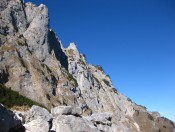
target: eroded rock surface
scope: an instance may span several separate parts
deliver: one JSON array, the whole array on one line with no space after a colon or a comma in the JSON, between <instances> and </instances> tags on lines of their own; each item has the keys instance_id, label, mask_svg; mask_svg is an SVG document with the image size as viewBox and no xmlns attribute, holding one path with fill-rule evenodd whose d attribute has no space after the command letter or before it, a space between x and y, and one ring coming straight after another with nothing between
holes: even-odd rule
<instances>
[{"instance_id":1,"label":"eroded rock surface","mask_svg":"<svg viewBox=\"0 0 175 132\"><path fill-rule=\"evenodd\" d=\"M122 94L114 87L110 78L103 70L101 66L95 66L87 63L85 55L81 54L75 43L70 43L69 48L64 48L56 33L49 28L49 21L48 8L42 4L38 6L35 5L30 2L24 4L22 0L1 0L0 3L0 83L5 85L10 88L31 99L43 105L51 110L51 114L46 110L36 106L33 106L25 115L25 120L24 125L27 131L33 132L37 130L42 131L50 131L48 130L70 132L79 131L96 132L100 131L109 132L146 132L148 131L155 132L159 131L164 132L171 132L175 131L175 126L173 122L161 117L158 113L152 113L147 111L146 108L138 105ZM7 129L14 128L16 121L11 123ZM8 120L14 120L10 117L6 116L8 125ZM6 127L1 130L7 131Z\"/></svg>"}]
</instances>

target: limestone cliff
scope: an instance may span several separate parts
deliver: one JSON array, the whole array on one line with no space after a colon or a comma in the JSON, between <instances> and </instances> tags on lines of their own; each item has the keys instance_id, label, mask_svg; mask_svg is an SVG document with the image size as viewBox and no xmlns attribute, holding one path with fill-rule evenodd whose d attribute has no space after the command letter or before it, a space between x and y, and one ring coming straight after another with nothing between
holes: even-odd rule
<instances>
[{"instance_id":1,"label":"limestone cliff","mask_svg":"<svg viewBox=\"0 0 175 132\"><path fill-rule=\"evenodd\" d=\"M27 112L24 126L27 131L35 131L40 128L43 132L48 130L40 126L43 122L48 129L55 131L75 132L76 131L87 131L122 132L171 132L175 131L175 126L173 122L161 117L158 113L152 112L148 112L145 107L137 105L125 96L120 93L112 84L110 77L106 75L102 68L102 67L88 64L84 55L80 53L75 43L71 43L68 48L64 48L56 33L51 30L49 26L49 19L48 10L46 6L42 4L38 7L30 2L24 3L20 0L1 0L0 3L0 83L24 96L28 97L32 100L42 104L51 110L51 115L43 109L35 107ZM37 110L41 111L40 115L48 116L48 118L40 118L35 119L38 115L31 116L30 111L37 111ZM49 125L47 121L51 119L52 117L54 119L50 121L52 125ZM33 119L29 119L30 116Z\"/></svg>"}]
</instances>

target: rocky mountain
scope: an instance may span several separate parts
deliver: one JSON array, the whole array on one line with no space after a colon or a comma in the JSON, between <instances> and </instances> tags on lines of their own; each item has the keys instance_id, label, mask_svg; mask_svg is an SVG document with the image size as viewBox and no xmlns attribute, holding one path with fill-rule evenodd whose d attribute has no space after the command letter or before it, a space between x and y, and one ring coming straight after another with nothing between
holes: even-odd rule
<instances>
[{"instance_id":1,"label":"rocky mountain","mask_svg":"<svg viewBox=\"0 0 175 132\"><path fill-rule=\"evenodd\" d=\"M5 108L2 103L0 106L0 132L6 132L11 131L16 132L20 131L33 132L46 132L50 131L61 132L175 132L175 126L174 122L160 116L159 112L149 112L145 107L138 105L122 94L113 86L110 77L106 75L101 66L88 64L85 55L80 53L75 43L70 43L69 48L64 48L56 33L49 28L49 21L48 8L42 4L38 6L35 5L30 2L25 3L21 0L1 0L0 3L0 84L7 89L18 92L19 94L28 98L46 107L46 109L35 105L23 111L10 108Z\"/></svg>"}]
</instances>

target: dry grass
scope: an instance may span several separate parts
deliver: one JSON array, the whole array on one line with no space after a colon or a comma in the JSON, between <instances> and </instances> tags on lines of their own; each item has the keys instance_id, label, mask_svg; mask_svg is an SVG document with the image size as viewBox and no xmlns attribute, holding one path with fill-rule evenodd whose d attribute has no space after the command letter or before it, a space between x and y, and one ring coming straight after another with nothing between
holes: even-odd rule
<instances>
[{"instance_id":1,"label":"dry grass","mask_svg":"<svg viewBox=\"0 0 175 132\"><path fill-rule=\"evenodd\" d=\"M74 55L74 51L72 49L68 49L70 50L67 50L68 55L71 55L69 56Z\"/></svg>"},{"instance_id":2,"label":"dry grass","mask_svg":"<svg viewBox=\"0 0 175 132\"><path fill-rule=\"evenodd\" d=\"M16 50L15 46L5 45L3 45L0 50L4 52L13 51L11 50Z\"/></svg>"},{"instance_id":3,"label":"dry grass","mask_svg":"<svg viewBox=\"0 0 175 132\"><path fill-rule=\"evenodd\" d=\"M10 109L13 110L15 110L25 112L29 110L31 108L27 105L22 105L24 106L14 106Z\"/></svg>"},{"instance_id":4,"label":"dry grass","mask_svg":"<svg viewBox=\"0 0 175 132\"><path fill-rule=\"evenodd\" d=\"M83 112L83 116L88 116L92 115L92 110L88 108L89 109L87 109Z\"/></svg>"}]
</instances>

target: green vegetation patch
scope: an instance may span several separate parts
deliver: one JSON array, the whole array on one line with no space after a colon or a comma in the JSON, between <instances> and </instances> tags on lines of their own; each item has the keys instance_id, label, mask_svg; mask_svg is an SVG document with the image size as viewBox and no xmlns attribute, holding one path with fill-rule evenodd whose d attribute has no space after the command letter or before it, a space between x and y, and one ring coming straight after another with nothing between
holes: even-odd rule
<instances>
[{"instance_id":1,"label":"green vegetation patch","mask_svg":"<svg viewBox=\"0 0 175 132\"><path fill-rule=\"evenodd\" d=\"M20 107L24 106L31 107L34 105L38 105L38 106L46 108L47 107L45 107L42 105L23 96L19 94L19 93L8 88L1 84L0 85L0 103L1 103L7 108L12 108L18 106L22 106Z\"/></svg>"},{"instance_id":2,"label":"green vegetation patch","mask_svg":"<svg viewBox=\"0 0 175 132\"><path fill-rule=\"evenodd\" d=\"M23 37L20 38L15 41L17 45L18 44L20 46L28 46L28 45L25 38Z\"/></svg>"},{"instance_id":3,"label":"green vegetation patch","mask_svg":"<svg viewBox=\"0 0 175 132\"><path fill-rule=\"evenodd\" d=\"M6 52L16 50L15 46L11 45L3 45L0 50L4 52Z\"/></svg>"},{"instance_id":4,"label":"green vegetation patch","mask_svg":"<svg viewBox=\"0 0 175 132\"><path fill-rule=\"evenodd\" d=\"M111 87L110 82L108 80L104 79L103 78L103 82L108 86Z\"/></svg>"},{"instance_id":5,"label":"green vegetation patch","mask_svg":"<svg viewBox=\"0 0 175 132\"><path fill-rule=\"evenodd\" d=\"M103 69L102 66L98 65L94 67L98 68L97 69L103 72L105 71Z\"/></svg>"},{"instance_id":6,"label":"green vegetation patch","mask_svg":"<svg viewBox=\"0 0 175 132\"><path fill-rule=\"evenodd\" d=\"M126 99L130 102L131 102L133 101L129 98Z\"/></svg>"}]
</instances>

